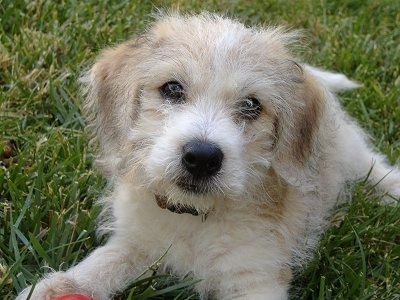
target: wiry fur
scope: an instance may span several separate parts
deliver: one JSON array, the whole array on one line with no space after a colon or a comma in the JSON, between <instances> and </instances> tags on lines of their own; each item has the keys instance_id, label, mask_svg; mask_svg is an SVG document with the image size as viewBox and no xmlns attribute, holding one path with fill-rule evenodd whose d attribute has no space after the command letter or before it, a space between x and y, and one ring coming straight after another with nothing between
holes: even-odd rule
<instances>
[{"instance_id":1,"label":"wiry fur","mask_svg":"<svg viewBox=\"0 0 400 300\"><path fill-rule=\"evenodd\" d=\"M400 176L398 170L387 165L382 156L371 150L362 131L343 111L333 92L358 86L343 75L320 70L303 64L290 54L290 44L295 41L296 35L279 28L248 28L236 21L213 15L180 16L172 14L161 17L143 35L103 52L83 79L86 94L85 113L99 154L97 163L111 182L111 191L103 200L112 210L111 237L106 245L97 249L78 265L65 272L54 273L37 284L32 299L46 299L52 295L70 292L88 293L96 299L107 299L115 292L122 289L169 248L162 262L165 270L184 275L190 272L201 281L195 286L202 298L212 295L218 299L285 299L291 278L291 269L307 260L325 226L325 220L345 182L366 176L370 170L369 180L394 196L400 196ZM187 175L181 164L181 148L192 139L209 141L218 145L224 154L221 170L202 187L208 192L197 194L186 191L176 184ZM185 91L186 103L174 104L161 97L159 89L167 81L180 81ZM256 97L262 105L262 112L256 120L245 120L238 115L237 104L248 97ZM154 199L160 194L170 203L194 208L204 217L188 214L177 214L159 207ZM28 289L17 299L26 299Z\"/></svg>"}]
</instances>

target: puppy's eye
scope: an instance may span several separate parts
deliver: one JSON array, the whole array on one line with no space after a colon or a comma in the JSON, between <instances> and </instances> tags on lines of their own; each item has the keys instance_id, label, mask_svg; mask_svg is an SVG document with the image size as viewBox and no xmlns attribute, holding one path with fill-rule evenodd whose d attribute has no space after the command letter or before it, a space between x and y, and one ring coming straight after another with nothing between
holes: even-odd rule
<instances>
[{"instance_id":1,"label":"puppy's eye","mask_svg":"<svg viewBox=\"0 0 400 300\"><path fill-rule=\"evenodd\" d=\"M182 86L179 82L175 81L171 81L164 84L159 88L161 96L165 99L169 100L173 103L183 103L185 100L185 92Z\"/></svg>"},{"instance_id":2,"label":"puppy's eye","mask_svg":"<svg viewBox=\"0 0 400 300\"><path fill-rule=\"evenodd\" d=\"M239 116L241 119L248 120L253 120L257 119L260 115L262 110L262 107L260 103L257 99L253 97L250 97L245 99L239 103Z\"/></svg>"}]
</instances>

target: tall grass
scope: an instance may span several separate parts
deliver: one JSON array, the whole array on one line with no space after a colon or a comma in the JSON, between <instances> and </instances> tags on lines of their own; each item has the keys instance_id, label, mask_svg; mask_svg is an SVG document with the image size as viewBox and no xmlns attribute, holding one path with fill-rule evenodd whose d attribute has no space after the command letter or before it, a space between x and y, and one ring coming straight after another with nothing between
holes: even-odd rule
<instances>
[{"instance_id":1,"label":"tall grass","mask_svg":"<svg viewBox=\"0 0 400 300\"><path fill-rule=\"evenodd\" d=\"M98 1L2 0L0 4L0 157L2 163L0 170L0 298L9 299L50 269L63 270L75 264L96 246L103 243L95 238L95 220L99 210L93 204L105 183L91 168L92 157L88 152L83 120L79 109L81 101L76 84L79 73L90 65L99 49L125 39L143 29L151 20L149 14L156 8L174 8L194 12L202 10L221 12L238 18L250 25L261 24L287 24L294 28L305 28L306 46L302 50L304 59L315 65L342 72L363 84L362 89L342 95L343 105L370 133L374 144L387 155L392 163L399 162L400 150L400 2L391 0L295 1L214 1L210 0L196 1ZM400 208L378 206L379 196L362 182L351 191L352 204L342 204L333 217L331 229L325 234L313 261L297 274L292 293L293 299L400 299ZM185 288L193 282L191 278L173 279L155 276L140 280L120 298L147 299L158 297L162 299L194 299L195 295ZM18 152L8 157L2 150L12 138L16 141Z\"/></svg>"}]
</instances>

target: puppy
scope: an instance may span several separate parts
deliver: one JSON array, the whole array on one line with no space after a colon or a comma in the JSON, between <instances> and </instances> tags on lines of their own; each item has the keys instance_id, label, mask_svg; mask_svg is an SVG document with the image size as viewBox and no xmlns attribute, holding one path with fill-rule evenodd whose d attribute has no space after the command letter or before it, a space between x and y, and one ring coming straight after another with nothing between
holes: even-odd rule
<instances>
[{"instance_id":1,"label":"puppy","mask_svg":"<svg viewBox=\"0 0 400 300\"><path fill-rule=\"evenodd\" d=\"M149 266L166 252L161 269L180 275L191 273L200 280L195 287L201 298L230 299L286 299L292 275L291 270L308 259L326 225L326 219L345 183L369 175L368 180L395 197L400 196L400 171L386 164L383 157L372 150L362 131L343 111L333 93L358 86L343 76L304 65L291 55L289 46L296 41L296 34L280 28L249 28L238 22L220 16L205 14L190 16L171 14L161 17L143 34L116 47L103 51L92 68L82 79L85 91L85 110L93 141L98 147L97 164L110 181L111 189L103 199L105 221L103 228L111 230L112 234L107 244L95 250L79 264L65 272L55 272L34 286L32 299L49 299L56 294L81 293L90 295L97 300L110 298L112 294L123 289ZM28 287L17 299L26 299L30 291Z\"/></svg>"}]
</instances>

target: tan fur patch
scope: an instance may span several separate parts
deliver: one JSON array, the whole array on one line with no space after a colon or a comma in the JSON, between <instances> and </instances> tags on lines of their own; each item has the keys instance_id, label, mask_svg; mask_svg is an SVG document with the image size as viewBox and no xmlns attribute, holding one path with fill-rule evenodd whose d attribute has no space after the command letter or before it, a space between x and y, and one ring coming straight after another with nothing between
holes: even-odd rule
<instances>
[{"instance_id":1,"label":"tan fur patch","mask_svg":"<svg viewBox=\"0 0 400 300\"><path fill-rule=\"evenodd\" d=\"M293 156L302 162L306 161L311 153L313 145L313 141L314 133L317 132L319 125L319 121L322 111L323 102L322 101L323 98L322 93L312 81L311 77L306 77L303 84L304 86L303 95L304 107L300 111L297 117L296 124L296 129L298 133L294 136L296 137L293 145L292 152Z\"/></svg>"},{"instance_id":2,"label":"tan fur patch","mask_svg":"<svg viewBox=\"0 0 400 300\"><path fill-rule=\"evenodd\" d=\"M268 182L264 185L268 187L266 198L268 200L258 206L258 215L264 218L272 219L277 221L281 220L282 216L284 215L286 204L286 200L288 199L288 195L290 191L290 186L285 183L279 176L273 168L268 169Z\"/></svg>"},{"instance_id":3,"label":"tan fur patch","mask_svg":"<svg viewBox=\"0 0 400 300\"><path fill-rule=\"evenodd\" d=\"M290 284L291 281L293 277L293 273L290 267L282 267L279 273L278 281L283 284L286 285Z\"/></svg>"}]
</instances>

